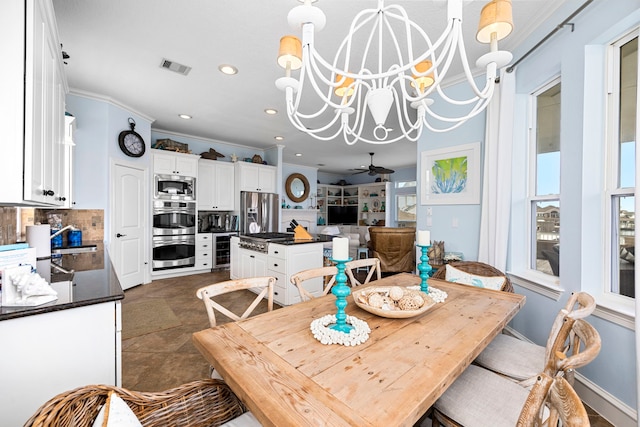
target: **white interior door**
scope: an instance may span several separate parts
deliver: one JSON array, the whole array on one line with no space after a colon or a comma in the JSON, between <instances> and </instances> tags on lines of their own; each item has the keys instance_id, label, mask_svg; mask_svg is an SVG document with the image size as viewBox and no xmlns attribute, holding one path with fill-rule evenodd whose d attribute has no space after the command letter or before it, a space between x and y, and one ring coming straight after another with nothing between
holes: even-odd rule
<instances>
[{"instance_id":1,"label":"white interior door","mask_svg":"<svg viewBox=\"0 0 640 427\"><path fill-rule=\"evenodd\" d=\"M145 273L147 265L146 259L148 251L145 226L147 214L147 194L146 170L123 164L113 164L112 170L111 217L110 255L113 261L117 275L123 289L127 289L140 284L144 283Z\"/></svg>"}]
</instances>

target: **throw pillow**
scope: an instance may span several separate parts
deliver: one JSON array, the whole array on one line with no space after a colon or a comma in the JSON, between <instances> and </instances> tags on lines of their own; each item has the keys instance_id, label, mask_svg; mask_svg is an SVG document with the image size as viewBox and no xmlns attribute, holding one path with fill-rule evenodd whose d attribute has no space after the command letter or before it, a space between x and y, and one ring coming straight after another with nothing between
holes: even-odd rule
<instances>
[{"instance_id":1,"label":"throw pillow","mask_svg":"<svg viewBox=\"0 0 640 427\"><path fill-rule=\"evenodd\" d=\"M458 283L496 290L500 290L504 284L506 279L504 276L495 276L491 277L475 275L466 272L451 266L452 265L446 264L446 280L452 282Z\"/></svg>"},{"instance_id":2,"label":"throw pillow","mask_svg":"<svg viewBox=\"0 0 640 427\"><path fill-rule=\"evenodd\" d=\"M130 408L115 392L110 391L107 400L101 409L93 423L93 427L142 427L142 425Z\"/></svg>"}]
</instances>

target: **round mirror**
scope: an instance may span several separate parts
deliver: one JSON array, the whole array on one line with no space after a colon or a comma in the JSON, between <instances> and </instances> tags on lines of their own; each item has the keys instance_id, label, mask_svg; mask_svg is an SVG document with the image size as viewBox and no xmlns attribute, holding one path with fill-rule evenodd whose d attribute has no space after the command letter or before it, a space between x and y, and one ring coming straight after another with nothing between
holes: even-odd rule
<instances>
[{"instance_id":1,"label":"round mirror","mask_svg":"<svg viewBox=\"0 0 640 427\"><path fill-rule=\"evenodd\" d=\"M289 199L293 202L298 203L306 200L309 195L310 190L309 183L306 177L299 173L293 173L287 178L285 186L286 192Z\"/></svg>"}]
</instances>

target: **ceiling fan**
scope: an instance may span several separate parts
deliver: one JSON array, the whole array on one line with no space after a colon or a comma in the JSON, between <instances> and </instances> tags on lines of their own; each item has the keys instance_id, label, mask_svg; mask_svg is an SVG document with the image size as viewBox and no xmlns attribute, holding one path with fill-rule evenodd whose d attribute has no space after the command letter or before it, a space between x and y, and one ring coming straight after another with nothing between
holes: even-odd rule
<instances>
[{"instance_id":1,"label":"ceiling fan","mask_svg":"<svg viewBox=\"0 0 640 427\"><path fill-rule=\"evenodd\" d=\"M379 174L389 174L394 173L394 170L389 169L379 166L374 166L373 163L373 157L374 153L370 152L371 159L371 163L368 169L355 169L360 171L359 172L355 172L354 175L366 172L368 172L368 175L373 176Z\"/></svg>"}]
</instances>

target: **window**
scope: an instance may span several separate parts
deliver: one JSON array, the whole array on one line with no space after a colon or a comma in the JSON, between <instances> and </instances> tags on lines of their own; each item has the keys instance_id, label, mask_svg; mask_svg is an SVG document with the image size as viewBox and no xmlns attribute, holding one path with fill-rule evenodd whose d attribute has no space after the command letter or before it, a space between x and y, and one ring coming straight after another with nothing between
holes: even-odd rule
<instances>
[{"instance_id":1,"label":"window","mask_svg":"<svg viewBox=\"0 0 640 427\"><path fill-rule=\"evenodd\" d=\"M556 79L532 94L532 113L533 121L530 127L531 137L531 174L529 182L530 230L530 247L529 268L553 276L559 276L560 238L560 122L561 88L560 80Z\"/></svg>"},{"instance_id":2,"label":"window","mask_svg":"<svg viewBox=\"0 0 640 427\"><path fill-rule=\"evenodd\" d=\"M417 206L416 187L416 181L399 181L394 183L396 200L395 209L395 219L399 227L415 227L416 223L416 210Z\"/></svg>"},{"instance_id":3,"label":"window","mask_svg":"<svg viewBox=\"0 0 640 427\"><path fill-rule=\"evenodd\" d=\"M416 203L417 201L416 194L401 194L396 196L397 198L397 205L396 220L399 222L416 222Z\"/></svg>"},{"instance_id":4,"label":"window","mask_svg":"<svg viewBox=\"0 0 640 427\"><path fill-rule=\"evenodd\" d=\"M627 297L634 298L635 264L635 183L636 163L635 165L637 106L638 58L638 34L637 30L610 45L609 68L611 84L608 96L608 150L610 160L608 173L607 192L609 219L610 223L608 237L610 244L610 276L608 292Z\"/></svg>"}]
</instances>

